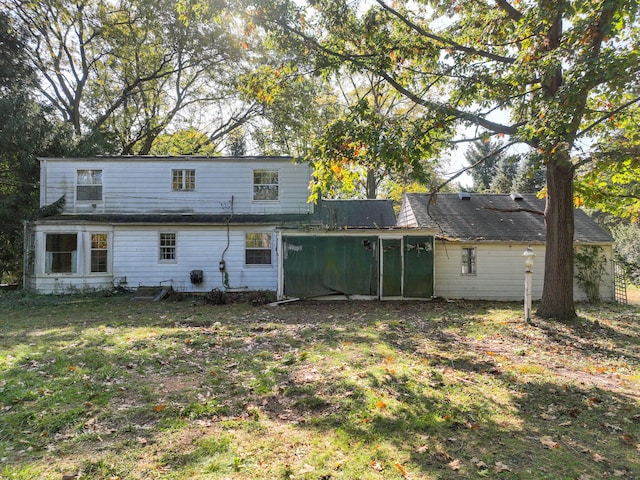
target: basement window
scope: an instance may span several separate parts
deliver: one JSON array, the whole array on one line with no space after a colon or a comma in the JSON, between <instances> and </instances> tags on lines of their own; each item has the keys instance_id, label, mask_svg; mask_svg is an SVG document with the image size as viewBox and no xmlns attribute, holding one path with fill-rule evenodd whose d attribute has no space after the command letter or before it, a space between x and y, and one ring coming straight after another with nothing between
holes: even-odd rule
<instances>
[{"instance_id":1,"label":"basement window","mask_svg":"<svg viewBox=\"0 0 640 480\"><path fill-rule=\"evenodd\" d=\"M45 273L49 274L64 273L77 273L77 234L46 234L46 240L45 263Z\"/></svg>"},{"instance_id":2,"label":"basement window","mask_svg":"<svg viewBox=\"0 0 640 480\"><path fill-rule=\"evenodd\" d=\"M462 258L461 271L462 275L476 275L476 247L469 247L467 248L462 248Z\"/></svg>"}]
</instances>

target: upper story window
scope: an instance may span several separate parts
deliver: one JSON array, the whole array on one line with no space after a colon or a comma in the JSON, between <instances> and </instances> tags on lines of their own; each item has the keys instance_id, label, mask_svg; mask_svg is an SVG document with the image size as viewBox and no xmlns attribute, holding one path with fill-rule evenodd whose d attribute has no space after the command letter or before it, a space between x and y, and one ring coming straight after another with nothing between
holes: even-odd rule
<instances>
[{"instance_id":1,"label":"upper story window","mask_svg":"<svg viewBox=\"0 0 640 480\"><path fill-rule=\"evenodd\" d=\"M279 198L278 176L279 178L278 170L253 170L253 201L277 201Z\"/></svg>"},{"instance_id":2,"label":"upper story window","mask_svg":"<svg viewBox=\"0 0 640 480\"><path fill-rule=\"evenodd\" d=\"M196 173L195 169L172 169L172 191L195 191L195 181Z\"/></svg>"},{"instance_id":3,"label":"upper story window","mask_svg":"<svg viewBox=\"0 0 640 480\"><path fill-rule=\"evenodd\" d=\"M468 248L462 248L462 258L461 273L464 275L476 275L476 247L470 247Z\"/></svg>"},{"instance_id":4,"label":"upper story window","mask_svg":"<svg viewBox=\"0 0 640 480\"><path fill-rule=\"evenodd\" d=\"M76 200L81 201L102 201L102 170L77 170L77 185Z\"/></svg>"},{"instance_id":5,"label":"upper story window","mask_svg":"<svg viewBox=\"0 0 640 480\"><path fill-rule=\"evenodd\" d=\"M167 263L176 263L176 245L177 247L176 238L176 233L159 233L159 261Z\"/></svg>"},{"instance_id":6,"label":"upper story window","mask_svg":"<svg viewBox=\"0 0 640 480\"><path fill-rule=\"evenodd\" d=\"M245 264L250 265L271 265L272 261L271 256L271 241L272 237L270 233L246 233L245 240Z\"/></svg>"}]
</instances>

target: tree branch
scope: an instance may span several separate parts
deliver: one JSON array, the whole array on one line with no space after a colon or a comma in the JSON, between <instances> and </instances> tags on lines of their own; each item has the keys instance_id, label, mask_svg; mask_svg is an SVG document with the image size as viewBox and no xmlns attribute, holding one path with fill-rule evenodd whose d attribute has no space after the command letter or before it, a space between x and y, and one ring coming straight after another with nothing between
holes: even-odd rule
<instances>
[{"instance_id":1,"label":"tree branch","mask_svg":"<svg viewBox=\"0 0 640 480\"><path fill-rule=\"evenodd\" d=\"M448 46L457 51L463 52L469 55L476 55L502 63L509 64L513 64L516 62L516 58L502 56L494 53L465 46L451 40L429 32L420 26L416 24L397 10L388 5L381 0L375 0L382 8L396 17L413 30L419 34L432 40Z\"/></svg>"}]
</instances>

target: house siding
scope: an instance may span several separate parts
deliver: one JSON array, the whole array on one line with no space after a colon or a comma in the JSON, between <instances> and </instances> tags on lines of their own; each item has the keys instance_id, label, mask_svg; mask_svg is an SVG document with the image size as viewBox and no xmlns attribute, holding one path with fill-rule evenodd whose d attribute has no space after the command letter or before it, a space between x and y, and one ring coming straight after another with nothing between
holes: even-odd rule
<instances>
[{"instance_id":1,"label":"house siding","mask_svg":"<svg viewBox=\"0 0 640 480\"><path fill-rule=\"evenodd\" d=\"M529 244L469 243L436 241L435 250L435 296L452 299L517 301L524 300L524 262L522 255ZM536 255L532 280L532 298L537 301L542 297L545 255L545 245L532 245L531 247ZM600 289L601 299L605 301L613 300L612 261L612 249L610 245L602 245L607 259L606 273L602 280ZM476 275L462 275L461 270L462 248L476 247ZM579 301L587 299L585 295L574 280L574 298Z\"/></svg>"},{"instance_id":2,"label":"house siding","mask_svg":"<svg viewBox=\"0 0 640 480\"><path fill-rule=\"evenodd\" d=\"M66 201L62 214L87 213L112 213L125 214L148 213L231 213L237 214L310 213L314 205L308 203L308 185L311 174L310 165L295 164L288 158L268 159L230 159L219 157L187 159L183 158L160 159L146 158L109 157L104 159L98 157L90 159L41 159L42 190L40 202L42 207L55 202L64 194ZM278 184L279 196L278 201L253 201L253 169L279 170ZM80 169L102 170L102 201L76 201L77 172ZM173 169L191 169L196 171L196 185L194 191L171 191L171 173Z\"/></svg>"},{"instance_id":3,"label":"house siding","mask_svg":"<svg viewBox=\"0 0 640 480\"><path fill-rule=\"evenodd\" d=\"M219 270L219 263L224 256L228 278L228 288L235 289L262 290L277 290L278 269L277 234L272 226L229 227L229 245L227 249L227 233L224 227L182 227L178 230L170 225L148 227L117 227L114 236L114 258L113 273L116 278L126 277L127 285L134 288L144 285L171 285L175 290L185 292L205 292L215 289L224 289L223 275ZM268 232L272 234L272 258L271 265L245 265L245 236L246 232ZM176 232L176 263L161 263L158 258L158 237L161 232ZM191 270L203 270L203 282L199 284L191 284L190 275Z\"/></svg>"}]
</instances>

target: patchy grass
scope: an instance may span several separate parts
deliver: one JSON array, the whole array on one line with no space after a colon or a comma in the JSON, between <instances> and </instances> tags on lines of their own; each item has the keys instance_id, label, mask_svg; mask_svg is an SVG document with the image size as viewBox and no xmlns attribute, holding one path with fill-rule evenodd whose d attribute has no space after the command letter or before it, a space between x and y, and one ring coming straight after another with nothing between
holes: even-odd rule
<instances>
[{"instance_id":1,"label":"patchy grass","mask_svg":"<svg viewBox=\"0 0 640 480\"><path fill-rule=\"evenodd\" d=\"M630 304L636 305L640 305L640 286L632 285L628 285L627 288L627 299Z\"/></svg>"},{"instance_id":2,"label":"patchy grass","mask_svg":"<svg viewBox=\"0 0 640 480\"><path fill-rule=\"evenodd\" d=\"M580 306L578 319L569 324L535 319L532 326L523 322L520 305L482 302L441 303L301 302L278 307L238 305L205 305L198 299L159 303L132 302L128 296L32 296L13 291L0 298L0 476L7 479L296 479L563 479L640 478L640 309L632 306Z\"/></svg>"}]
</instances>

